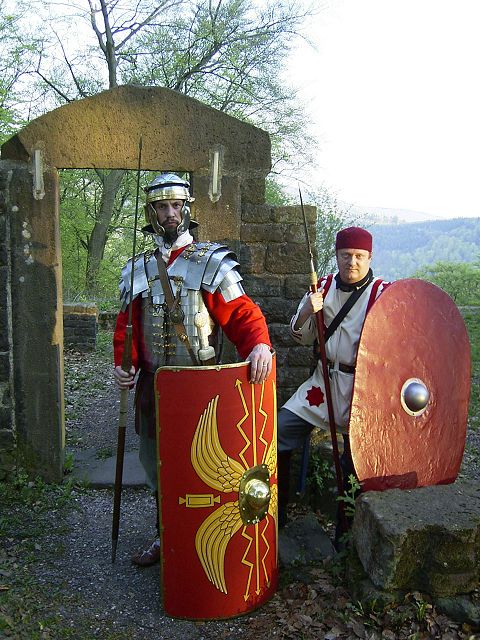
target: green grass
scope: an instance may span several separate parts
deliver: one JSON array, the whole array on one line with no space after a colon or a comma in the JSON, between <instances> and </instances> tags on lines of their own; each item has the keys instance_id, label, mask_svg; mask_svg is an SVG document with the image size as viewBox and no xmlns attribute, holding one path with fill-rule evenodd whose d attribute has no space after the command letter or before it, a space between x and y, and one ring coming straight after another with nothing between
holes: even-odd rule
<instances>
[{"instance_id":1,"label":"green grass","mask_svg":"<svg viewBox=\"0 0 480 640\"><path fill-rule=\"evenodd\" d=\"M0 637L30 640L47 640L51 638L74 638L73 629L71 635L61 634L51 630L60 623L57 612L62 596L58 585L47 589L42 585L38 585L32 577L31 567L37 560L51 532L53 511L56 530L61 532L64 527L65 517L74 504L72 496L73 486L68 482L62 485L48 485L40 478L31 480L24 471L20 471L11 481L0 483L0 502L2 506L0 523Z\"/></svg>"}]
</instances>

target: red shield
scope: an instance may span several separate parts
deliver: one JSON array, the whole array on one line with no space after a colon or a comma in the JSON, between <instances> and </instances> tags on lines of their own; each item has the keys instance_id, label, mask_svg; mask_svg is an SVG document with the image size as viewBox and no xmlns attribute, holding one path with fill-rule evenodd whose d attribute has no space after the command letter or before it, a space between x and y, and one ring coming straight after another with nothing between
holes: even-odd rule
<instances>
[{"instance_id":1,"label":"red shield","mask_svg":"<svg viewBox=\"0 0 480 640\"><path fill-rule=\"evenodd\" d=\"M204 367L163 367L157 370L155 380L157 411L157 441L159 464L159 477L162 589L164 610L169 616L194 619L216 619L232 617L258 607L273 595L278 579L277 560L276 398L275 369L263 385L253 385L248 382L249 363Z\"/></svg>"},{"instance_id":2,"label":"red shield","mask_svg":"<svg viewBox=\"0 0 480 640\"><path fill-rule=\"evenodd\" d=\"M467 332L461 315L449 296L434 284L414 279L394 282L380 295L367 316L359 343L350 421L350 436L352 456L356 472L365 490L381 490L391 488L410 489L419 486L452 483L457 476L464 451L470 384L470 350Z\"/></svg>"}]
</instances>

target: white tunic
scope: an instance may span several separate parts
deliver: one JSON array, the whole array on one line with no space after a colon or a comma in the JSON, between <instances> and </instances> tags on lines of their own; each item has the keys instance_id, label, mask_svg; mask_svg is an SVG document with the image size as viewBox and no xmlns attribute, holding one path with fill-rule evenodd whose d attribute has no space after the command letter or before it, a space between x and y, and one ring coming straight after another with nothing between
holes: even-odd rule
<instances>
[{"instance_id":1,"label":"white tunic","mask_svg":"<svg viewBox=\"0 0 480 640\"><path fill-rule=\"evenodd\" d=\"M325 345L327 359L333 363L330 380L330 385L335 422L338 432L346 433L348 429L350 406L353 389L354 374L339 371L339 363L355 367L359 339L371 297L379 295L387 283L377 278L369 284ZM301 385L295 393L283 406L287 409L315 426L328 430L329 424L324 381L321 360L319 360L312 376ZM323 310L325 326L329 326L351 294L337 289L334 278L325 296ZM314 315L310 316L302 327L298 330L293 329L300 310L309 294L307 292L300 303L296 313L291 320L290 329L293 338L302 345L312 345L317 337L316 321Z\"/></svg>"}]
</instances>

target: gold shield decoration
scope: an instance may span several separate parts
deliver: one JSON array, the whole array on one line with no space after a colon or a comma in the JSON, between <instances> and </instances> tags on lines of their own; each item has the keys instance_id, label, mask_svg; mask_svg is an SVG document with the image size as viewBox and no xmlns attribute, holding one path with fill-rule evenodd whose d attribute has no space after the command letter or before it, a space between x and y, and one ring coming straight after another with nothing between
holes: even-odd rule
<instances>
[{"instance_id":1,"label":"gold shield decoration","mask_svg":"<svg viewBox=\"0 0 480 640\"><path fill-rule=\"evenodd\" d=\"M248 379L250 363L204 367L161 367L155 376L161 545L161 575L164 612L174 617L197 619L217 619L235 616L258 607L273 595L278 580L277 557L276 397L275 368L266 383L253 386Z\"/></svg>"}]
</instances>

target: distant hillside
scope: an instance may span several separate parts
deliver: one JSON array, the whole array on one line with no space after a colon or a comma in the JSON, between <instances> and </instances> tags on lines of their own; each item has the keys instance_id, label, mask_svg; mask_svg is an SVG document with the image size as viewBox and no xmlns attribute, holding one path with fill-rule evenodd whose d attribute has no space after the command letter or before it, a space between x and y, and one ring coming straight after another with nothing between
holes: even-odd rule
<instances>
[{"instance_id":1,"label":"distant hillside","mask_svg":"<svg viewBox=\"0 0 480 640\"><path fill-rule=\"evenodd\" d=\"M387 225L392 224L408 223L430 221L441 219L445 217L425 212L405 209L378 207L362 207L355 205L350 205L342 203L347 210L360 220L368 220L375 224L383 224Z\"/></svg>"},{"instance_id":2,"label":"distant hillside","mask_svg":"<svg viewBox=\"0 0 480 640\"><path fill-rule=\"evenodd\" d=\"M480 218L456 218L451 219L399 224L375 224L369 227L374 237L374 249L372 265L375 273L387 279L395 279L408 277L421 267L441 261L454 262L473 262L480 259Z\"/></svg>"}]
</instances>

